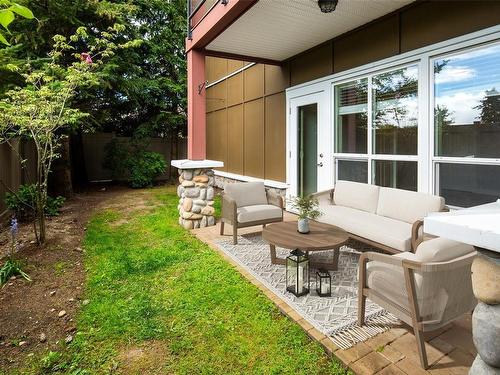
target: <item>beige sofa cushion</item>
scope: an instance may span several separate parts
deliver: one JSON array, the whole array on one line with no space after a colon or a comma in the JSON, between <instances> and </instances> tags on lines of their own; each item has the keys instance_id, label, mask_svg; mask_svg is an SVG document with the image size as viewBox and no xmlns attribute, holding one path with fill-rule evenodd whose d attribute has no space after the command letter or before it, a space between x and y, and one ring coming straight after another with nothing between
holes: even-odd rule
<instances>
[{"instance_id":1,"label":"beige sofa cushion","mask_svg":"<svg viewBox=\"0 0 500 375\"><path fill-rule=\"evenodd\" d=\"M457 258L475 251L472 246L462 243L439 237L432 239L423 242L419 245L415 253L415 260L422 262L439 262L448 261Z\"/></svg>"},{"instance_id":2,"label":"beige sofa cushion","mask_svg":"<svg viewBox=\"0 0 500 375\"><path fill-rule=\"evenodd\" d=\"M411 224L418 220L422 220L428 213L441 211L444 207L444 199L438 196L399 189L381 187L379 193L378 206L376 210L377 214L394 219L404 221Z\"/></svg>"},{"instance_id":3,"label":"beige sofa cushion","mask_svg":"<svg viewBox=\"0 0 500 375\"><path fill-rule=\"evenodd\" d=\"M266 220L281 219L282 217L282 211L279 207L272 205L264 204L266 205L253 205L249 206L241 207L237 209L237 219L239 223L246 223L256 221Z\"/></svg>"},{"instance_id":4,"label":"beige sofa cushion","mask_svg":"<svg viewBox=\"0 0 500 375\"><path fill-rule=\"evenodd\" d=\"M379 187L375 185L340 180L335 184L334 197L334 204L336 205L348 207L361 210L372 213L376 213L379 194Z\"/></svg>"},{"instance_id":5,"label":"beige sofa cushion","mask_svg":"<svg viewBox=\"0 0 500 375\"><path fill-rule=\"evenodd\" d=\"M264 182L247 182L245 183L230 183L226 184L224 190L227 195L236 201L237 207L241 207L255 205L268 205L265 189Z\"/></svg>"},{"instance_id":6,"label":"beige sofa cushion","mask_svg":"<svg viewBox=\"0 0 500 375\"><path fill-rule=\"evenodd\" d=\"M334 205L327 205L319 207L323 214L320 218L321 222L337 226L348 232L401 251L411 251L411 225L405 222L396 220L359 210L347 207Z\"/></svg>"}]
</instances>

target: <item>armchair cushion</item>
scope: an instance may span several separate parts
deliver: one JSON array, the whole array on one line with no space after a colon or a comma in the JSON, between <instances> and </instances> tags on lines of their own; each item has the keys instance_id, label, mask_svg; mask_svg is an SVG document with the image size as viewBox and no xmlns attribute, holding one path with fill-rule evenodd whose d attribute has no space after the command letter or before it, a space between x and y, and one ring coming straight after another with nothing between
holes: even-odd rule
<instances>
[{"instance_id":1,"label":"armchair cushion","mask_svg":"<svg viewBox=\"0 0 500 375\"><path fill-rule=\"evenodd\" d=\"M261 205L254 205L237 208L237 219L238 223L246 223L256 221L266 220L281 219L282 217L282 209L274 205L265 204Z\"/></svg>"},{"instance_id":2,"label":"armchair cushion","mask_svg":"<svg viewBox=\"0 0 500 375\"><path fill-rule=\"evenodd\" d=\"M439 262L448 261L457 258L475 251L473 247L469 245L440 237L421 242L415 253L415 260L421 262Z\"/></svg>"},{"instance_id":3,"label":"armchair cushion","mask_svg":"<svg viewBox=\"0 0 500 375\"><path fill-rule=\"evenodd\" d=\"M403 307L410 312L410 308L403 267L384 263L377 261L372 261L367 264L367 286L394 303L395 305ZM415 272L415 283L417 294L417 301L419 308L419 312L422 317L428 319L440 319L448 300L448 296L445 289L438 284L434 278L430 277L426 280L421 273ZM406 260L416 261L415 253L405 252L391 256Z\"/></svg>"},{"instance_id":4,"label":"armchair cushion","mask_svg":"<svg viewBox=\"0 0 500 375\"><path fill-rule=\"evenodd\" d=\"M224 190L231 198L235 200L237 207L243 207L255 205L268 205L264 182L246 182L244 183L230 183L226 184Z\"/></svg>"}]
</instances>

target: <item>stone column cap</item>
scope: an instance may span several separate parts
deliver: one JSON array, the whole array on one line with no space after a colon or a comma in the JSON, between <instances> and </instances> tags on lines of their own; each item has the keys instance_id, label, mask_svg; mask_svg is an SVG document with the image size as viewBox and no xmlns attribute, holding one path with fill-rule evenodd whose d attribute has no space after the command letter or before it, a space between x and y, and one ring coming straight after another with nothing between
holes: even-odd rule
<instances>
[{"instance_id":1,"label":"stone column cap","mask_svg":"<svg viewBox=\"0 0 500 375\"><path fill-rule=\"evenodd\" d=\"M180 160L172 160L171 165L179 169L199 169L218 168L223 167L224 163L222 161L208 160L196 160L182 159Z\"/></svg>"}]
</instances>

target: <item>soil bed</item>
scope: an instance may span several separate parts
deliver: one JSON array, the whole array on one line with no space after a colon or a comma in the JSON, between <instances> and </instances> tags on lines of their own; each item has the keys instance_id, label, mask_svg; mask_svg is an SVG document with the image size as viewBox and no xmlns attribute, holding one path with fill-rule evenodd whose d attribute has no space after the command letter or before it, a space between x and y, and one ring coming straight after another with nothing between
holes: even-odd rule
<instances>
[{"instance_id":1,"label":"soil bed","mask_svg":"<svg viewBox=\"0 0 500 375\"><path fill-rule=\"evenodd\" d=\"M30 356L42 351L53 350L74 336L76 329L74 319L79 307L83 302L83 288L84 278L83 251L80 244L85 232L85 226L92 212L98 207L102 207L105 201L124 192L126 188L114 187L110 189L100 189L77 195L66 202L59 216L47 219L48 241L44 247L38 247L35 243L31 224L23 223L19 225L18 250L15 257L25 265L24 270L30 275L32 283L19 278L11 280L0 289L0 372L22 367ZM3 258L10 246L10 234L4 227L0 232L0 265L4 262Z\"/></svg>"}]
</instances>

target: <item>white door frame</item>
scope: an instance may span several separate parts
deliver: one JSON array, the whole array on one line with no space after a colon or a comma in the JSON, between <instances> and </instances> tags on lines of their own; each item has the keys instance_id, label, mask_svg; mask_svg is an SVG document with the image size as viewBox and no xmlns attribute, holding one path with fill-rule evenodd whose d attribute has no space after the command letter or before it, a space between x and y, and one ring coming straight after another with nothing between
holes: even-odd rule
<instances>
[{"instance_id":1,"label":"white door frame","mask_svg":"<svg viewBox=\"0 0 500 375\"><path fill-rule=\"evenodd\" d=\"M332 172L332 139L331 114L331 110L329 86L324 84L308 86L292 92L287 92L287 122L286 126L287 148L287 183L289 187L286 195L289 197L298 195L298 172L297 168L298 152L298 108L305 105L314 104L318 105L317 131L318 135L317 152L318 164L322 162L322 166L318 166L318 176L317 187L318 191L325 190L332 186L333 179Z\"/></svg>"}]
</instances>

